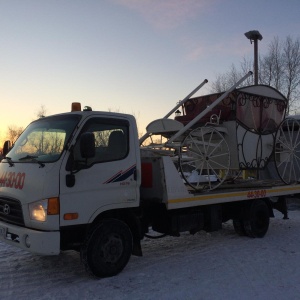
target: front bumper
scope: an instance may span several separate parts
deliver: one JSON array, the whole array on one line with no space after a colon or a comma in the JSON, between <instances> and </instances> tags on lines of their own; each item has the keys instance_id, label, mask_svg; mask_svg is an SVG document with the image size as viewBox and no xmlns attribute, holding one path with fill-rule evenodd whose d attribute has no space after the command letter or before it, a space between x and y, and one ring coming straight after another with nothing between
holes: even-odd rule
<instances>
[{"instance_id":1,"label":"front bumper","mask_svg":"<svg viewBox=\"0 0 300 300\"><path fill-rule=\"evenodd\" d=\"M27 251L38 254L43 255L58 255L60 252L60 231L50 231L52 232L34 230L9 224L0 221L0 241L2 241L13 246L15 246Z\"/></svg>"}]
</instances>

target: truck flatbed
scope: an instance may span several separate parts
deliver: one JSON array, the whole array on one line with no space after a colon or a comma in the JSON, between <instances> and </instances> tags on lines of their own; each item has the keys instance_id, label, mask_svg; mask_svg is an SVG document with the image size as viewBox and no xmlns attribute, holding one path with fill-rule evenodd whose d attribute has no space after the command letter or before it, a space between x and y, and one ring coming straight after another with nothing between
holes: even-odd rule
<instances>
[{"instance_id":1,"label":"truck flatbed","mask_svg":"<svg viewBox=\"0 0 300 300\"><path fill-rule=\"evenodd\" d=\"M182 207L203 205L223 203L237 201L248 200L252 199L277 197L282 196L298 194L300 193L300 184L292 185L282 185L282 181L276 180L252 180L248 181L244 181L227 184L223 184L222 188L211 191L206 191L194 193L191 193L189 197L172 198L168 199L167 203L168 209L173 209Z\"/></svg>"},{"instance_id":2,"label":"truck flatbed","mask_svg":"<svg viewBox=\"0 0 300 300\"><path fill-rule=\"evenodd\" d=\"M296 194L300 193L300 184L285 184L280 180L273 179L255 180L257 179L243 180L237 179L237 180L225 182L215 190L206 190L196 191L187 184L182 179L170 157L164 156L165 157L155 158L150 157L146 158L142 158L142 166L149 165L147 169L147 175L146 180L142 178L141 195L142 201L165 203L167 210L206 205L240 201L263 198L277 197Z\"/></svg>"}]
</instances>

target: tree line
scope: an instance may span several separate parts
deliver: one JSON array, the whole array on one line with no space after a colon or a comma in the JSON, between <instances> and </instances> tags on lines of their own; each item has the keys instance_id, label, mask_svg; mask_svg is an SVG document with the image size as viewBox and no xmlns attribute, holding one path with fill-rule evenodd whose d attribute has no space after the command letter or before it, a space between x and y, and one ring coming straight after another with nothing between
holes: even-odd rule
<instances>
[{"instance_id":1,"label":"tree line","mask_svg":"<svg viewBox=\"0 0 300 300\"><path fill-rule=\"evenodd\" d=\"M268 50L265 54L259 55L258 83L270 86L278 90L287 98L288 102L287 114L294 114L299 110L300 82L300 39L289 36L282 41L278 37L274 37L268 46ZM216 93L223 92L229 88L250 70L253 70L253 59L248 59L244 57L239 67L233 64L227 72L217 75L216 80L212 82L211 89L211 93ZM254 84L254 78L250 77L240 86L245 86Z\"/></svg>"},{"instance_id":2,"label":"tree line","mask_svg":"<svg viewBox=\"0 0 300 300\"><path fill-rule=\"evenodd\" d=\"M4 142L4 140L6 140L10 141L10 144L13 145L17 139L21 134L24 130L25 128L21 126L15 125L9 125L7 128L7 130L5 138L2 142L0 146L0 154L2 154L2 149ZM46 108L44 105L41 105L38 111L36 112L35 119L38 119L46 116L47 109Z\"/></svg>"}]
</instances>

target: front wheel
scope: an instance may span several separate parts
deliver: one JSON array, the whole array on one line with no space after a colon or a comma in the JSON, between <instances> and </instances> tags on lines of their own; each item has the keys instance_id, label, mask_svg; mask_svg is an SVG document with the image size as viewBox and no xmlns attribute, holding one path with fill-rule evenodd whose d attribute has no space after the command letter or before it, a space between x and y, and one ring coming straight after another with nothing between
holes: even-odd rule
<instances>
[{"instance_id":1,"label":"front wheel","mask_svg":"<svg viewBox=\"0 0 300 300\"><path fill-rule=\"evenodd\" d=\"M109 219L101 222L93 229L87 237L81 250L81 258L87 271L94 276L99 277L108 277L113 276L122 271L129 261L132 252L133 242L132 234L129 227L122 221L114 219Z\"/></svg>"}]
</instances>

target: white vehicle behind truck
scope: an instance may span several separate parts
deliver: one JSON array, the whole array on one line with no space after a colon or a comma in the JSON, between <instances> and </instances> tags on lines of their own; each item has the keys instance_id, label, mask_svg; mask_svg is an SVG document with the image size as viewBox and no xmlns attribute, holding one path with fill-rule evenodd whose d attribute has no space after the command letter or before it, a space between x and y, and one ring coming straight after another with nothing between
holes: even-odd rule
<instances>
[{"instance_id":1,"label":"white vehicle behind truck","mask_svg":"<svg viewBox=\"0 0 300 300\"><path fill-rule=\"evenodd\" d=\"M230 166L222 162L227 159L226 134L222 124L228 129L234 127L224 121L206 125L203 133L190 134L196 128L188 127L183 133L178 121L167 119L178 107L172 110L167 116L151 125L145 136L139 139L135 118L128 114L94 111L88 106L81 111L80 103L73 103L71 112L45 117L32 122L21 135L0 164L0 241L19 247L30 252L42 255L56 255L65 250L80 251L82 261L87 271L97 277L113 276L123 270L132 255L142 256L141 241L145 236L151 237L149 230L165 235L179 236L180 232L189 231L193 234L201 230L212 231L222 229L222 223L232 219L236 231L240 234L261 238L266 234L269 226L269 218L273 216L273 207L278 209L287 217L285 196L300 193L297 174L285 175L286 169L290 169L290 154L276 152L279 143L281 151L285 147L277 141L269 161L278 159L283 162L285 167L283 176L288 182L273 179L267 180L225 180L224 176L228 176ZM141 145L155 133L161 135L168 140L160 145ZM184 181L187 172L186 161L194 174L198 172L200 180ZM211 143L215 146L212 152L204 157L205 166L192 155L203 155L203 149L207 151ZM285 123L283 134L294 128L296 123ZM239 82L221 97L229 97ZM212 163L213 154L219 151L218 159ZM274 101L283 101L280 97L273 93ZM183 105L198 88L178 105ZM254 168L261 169L256 160ZM182 171L178 172L178 162ZM262 139L256 139L263 145ZM239 159L234 156L231 161ZM209 138L203 138L208 133Z\"/></svg>"}]
</instances>

